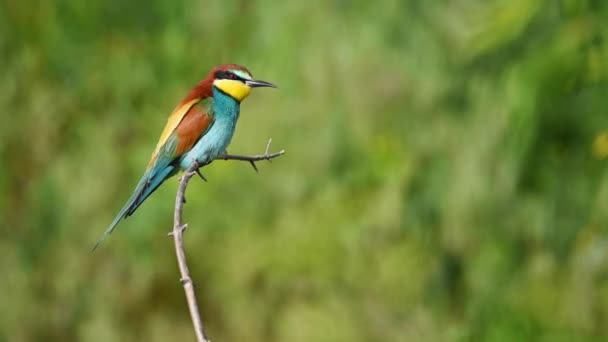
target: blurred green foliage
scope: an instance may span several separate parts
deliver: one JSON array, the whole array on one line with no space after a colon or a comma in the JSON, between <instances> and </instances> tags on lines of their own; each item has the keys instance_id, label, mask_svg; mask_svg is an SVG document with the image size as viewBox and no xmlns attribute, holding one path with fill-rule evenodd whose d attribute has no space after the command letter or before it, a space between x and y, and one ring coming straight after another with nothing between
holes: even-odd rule
<instances>
[{"instance_id":1,"label":"blurred green foliage","mask_svg":"<svg viewBox=\"0 0 608 342\"><path fill-rule=\"evenodd\" d=\"M0 341L187 341L193 336L169 232L177 180L168 181L93 254L88 251L127 198L142 172L168 114L184 94L215 64L233 62L247 65L256 77L277 83L280 90L256 90L244 105L231 153L260 153L269 137L288 153L272 164L261 164L258 176L245 163L217 161L204 170L210 182L191 182L185 211L187 251L209 334L213 341L594 341L608 339L608 180L605 169L608 150L608 2L599 0L317 1L93 1L69 0L40 2L0 0L0 293Z\"/></svg>"}]
</instances>

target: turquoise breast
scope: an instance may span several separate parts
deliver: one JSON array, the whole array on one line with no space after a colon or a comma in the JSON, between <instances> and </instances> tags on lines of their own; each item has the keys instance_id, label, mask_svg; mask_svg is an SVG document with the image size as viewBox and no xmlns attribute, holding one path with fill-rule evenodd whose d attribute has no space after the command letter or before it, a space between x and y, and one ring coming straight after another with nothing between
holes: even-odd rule
<instances>
[{"instance_id":1,"label":"turquoise breast","mask_svg":"<svg viewBox=\"0 0 608 342\"><path fill-rule=\"evenodd\" d=\"M185 154L180 161L180 167L184 170L188 169L195 161L199 161L200 164L204 164L215 159L218 155L223 154L230 143L233 136L240 111L240 103L228 95L213 87L213 100L208 111L214 116L214 122L210 129L203 135L190 151Z\"/></svg>"}]
</instances>

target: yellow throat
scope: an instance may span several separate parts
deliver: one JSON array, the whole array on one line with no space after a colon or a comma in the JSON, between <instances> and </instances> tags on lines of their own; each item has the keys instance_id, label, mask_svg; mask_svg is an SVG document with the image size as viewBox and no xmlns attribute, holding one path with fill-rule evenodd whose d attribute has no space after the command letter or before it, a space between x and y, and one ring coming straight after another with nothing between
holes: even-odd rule
<instances>
[{"instance_id":1,"label":"yellow throat","mask_svg":"<svg viewBox=\"0 0 608 342\"><path fill-rule=\"evenodd\" d=\"M242 82L237 80L223 79L218 79L212 83L219 89L233 98L240 102L250 94L251 88L247 85Z\"/></svg>"}]
</instances>

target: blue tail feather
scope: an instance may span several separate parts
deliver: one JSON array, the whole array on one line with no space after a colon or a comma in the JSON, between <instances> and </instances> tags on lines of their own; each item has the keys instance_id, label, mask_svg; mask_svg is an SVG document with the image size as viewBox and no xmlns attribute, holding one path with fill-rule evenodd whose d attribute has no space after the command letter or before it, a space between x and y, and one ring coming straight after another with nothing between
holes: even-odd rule
<instances>
[{"instance_id":1,"label":"blue tail feather","mask_svg":"<svg viewBox=\"0 0 608 342\"><path fill-rule=\"evenodd\" d=\"M131 196L109 226L95 245L92 250L93 252L115 228L122 219L132 215L141 204L166 180L175 174L177 170L174 165L169 165L152 175L149 175L155 170L150 170L145 173L136 187Z\"/></svg>"}]
</instances>

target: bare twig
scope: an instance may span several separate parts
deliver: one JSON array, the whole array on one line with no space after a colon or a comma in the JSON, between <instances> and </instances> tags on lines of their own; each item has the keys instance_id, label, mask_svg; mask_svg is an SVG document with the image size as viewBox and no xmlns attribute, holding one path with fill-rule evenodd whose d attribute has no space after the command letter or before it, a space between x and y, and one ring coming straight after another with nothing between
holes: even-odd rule
<instances>
[{"instance_id":1,"label":"bare twig","mask_svg":"<svg viewBox=\"0 0 608 342\"><path fill-rule=\"evenodd\" d=\"M226 154L220 155L215 159L224 160L231 160L248 161L252 166L256 172L258 171L257 167L255 163L256 161L265 160L271 162L271 160L284 154L286 150L281 150L278 152L270 153L270 149L272 141L270 138L266 147L265 153L260 155L255 155L251 156Z\"/></svg>"},{"instance_id":2,"label":"bare twig","mask_svg":"<svg viewBox=\"0 0 608 342\"><path fill-rule=\"evenodd\" d=\"M194 289L194 283L191 279L185 253L183 237L183 233L188 225L183 223L183 206L185 202L185 193L187 185L190 179L196 174L206 181L199 169L209 163L202 165L195 162L184 174L180 179L175 203L174 220L173 230L169 235L173 236L175 245L177 259L181 276L180 280L184 288L189 309L198 342L209 342L206 336L200 314ZM251 156L225 154L215 159L249 161L257 172L255 161L264 160L270 160L284 154L284 150L274 153L269 153L272 139L270 139L268 143L264 154Z\"/></svg>"}]
</instances>

